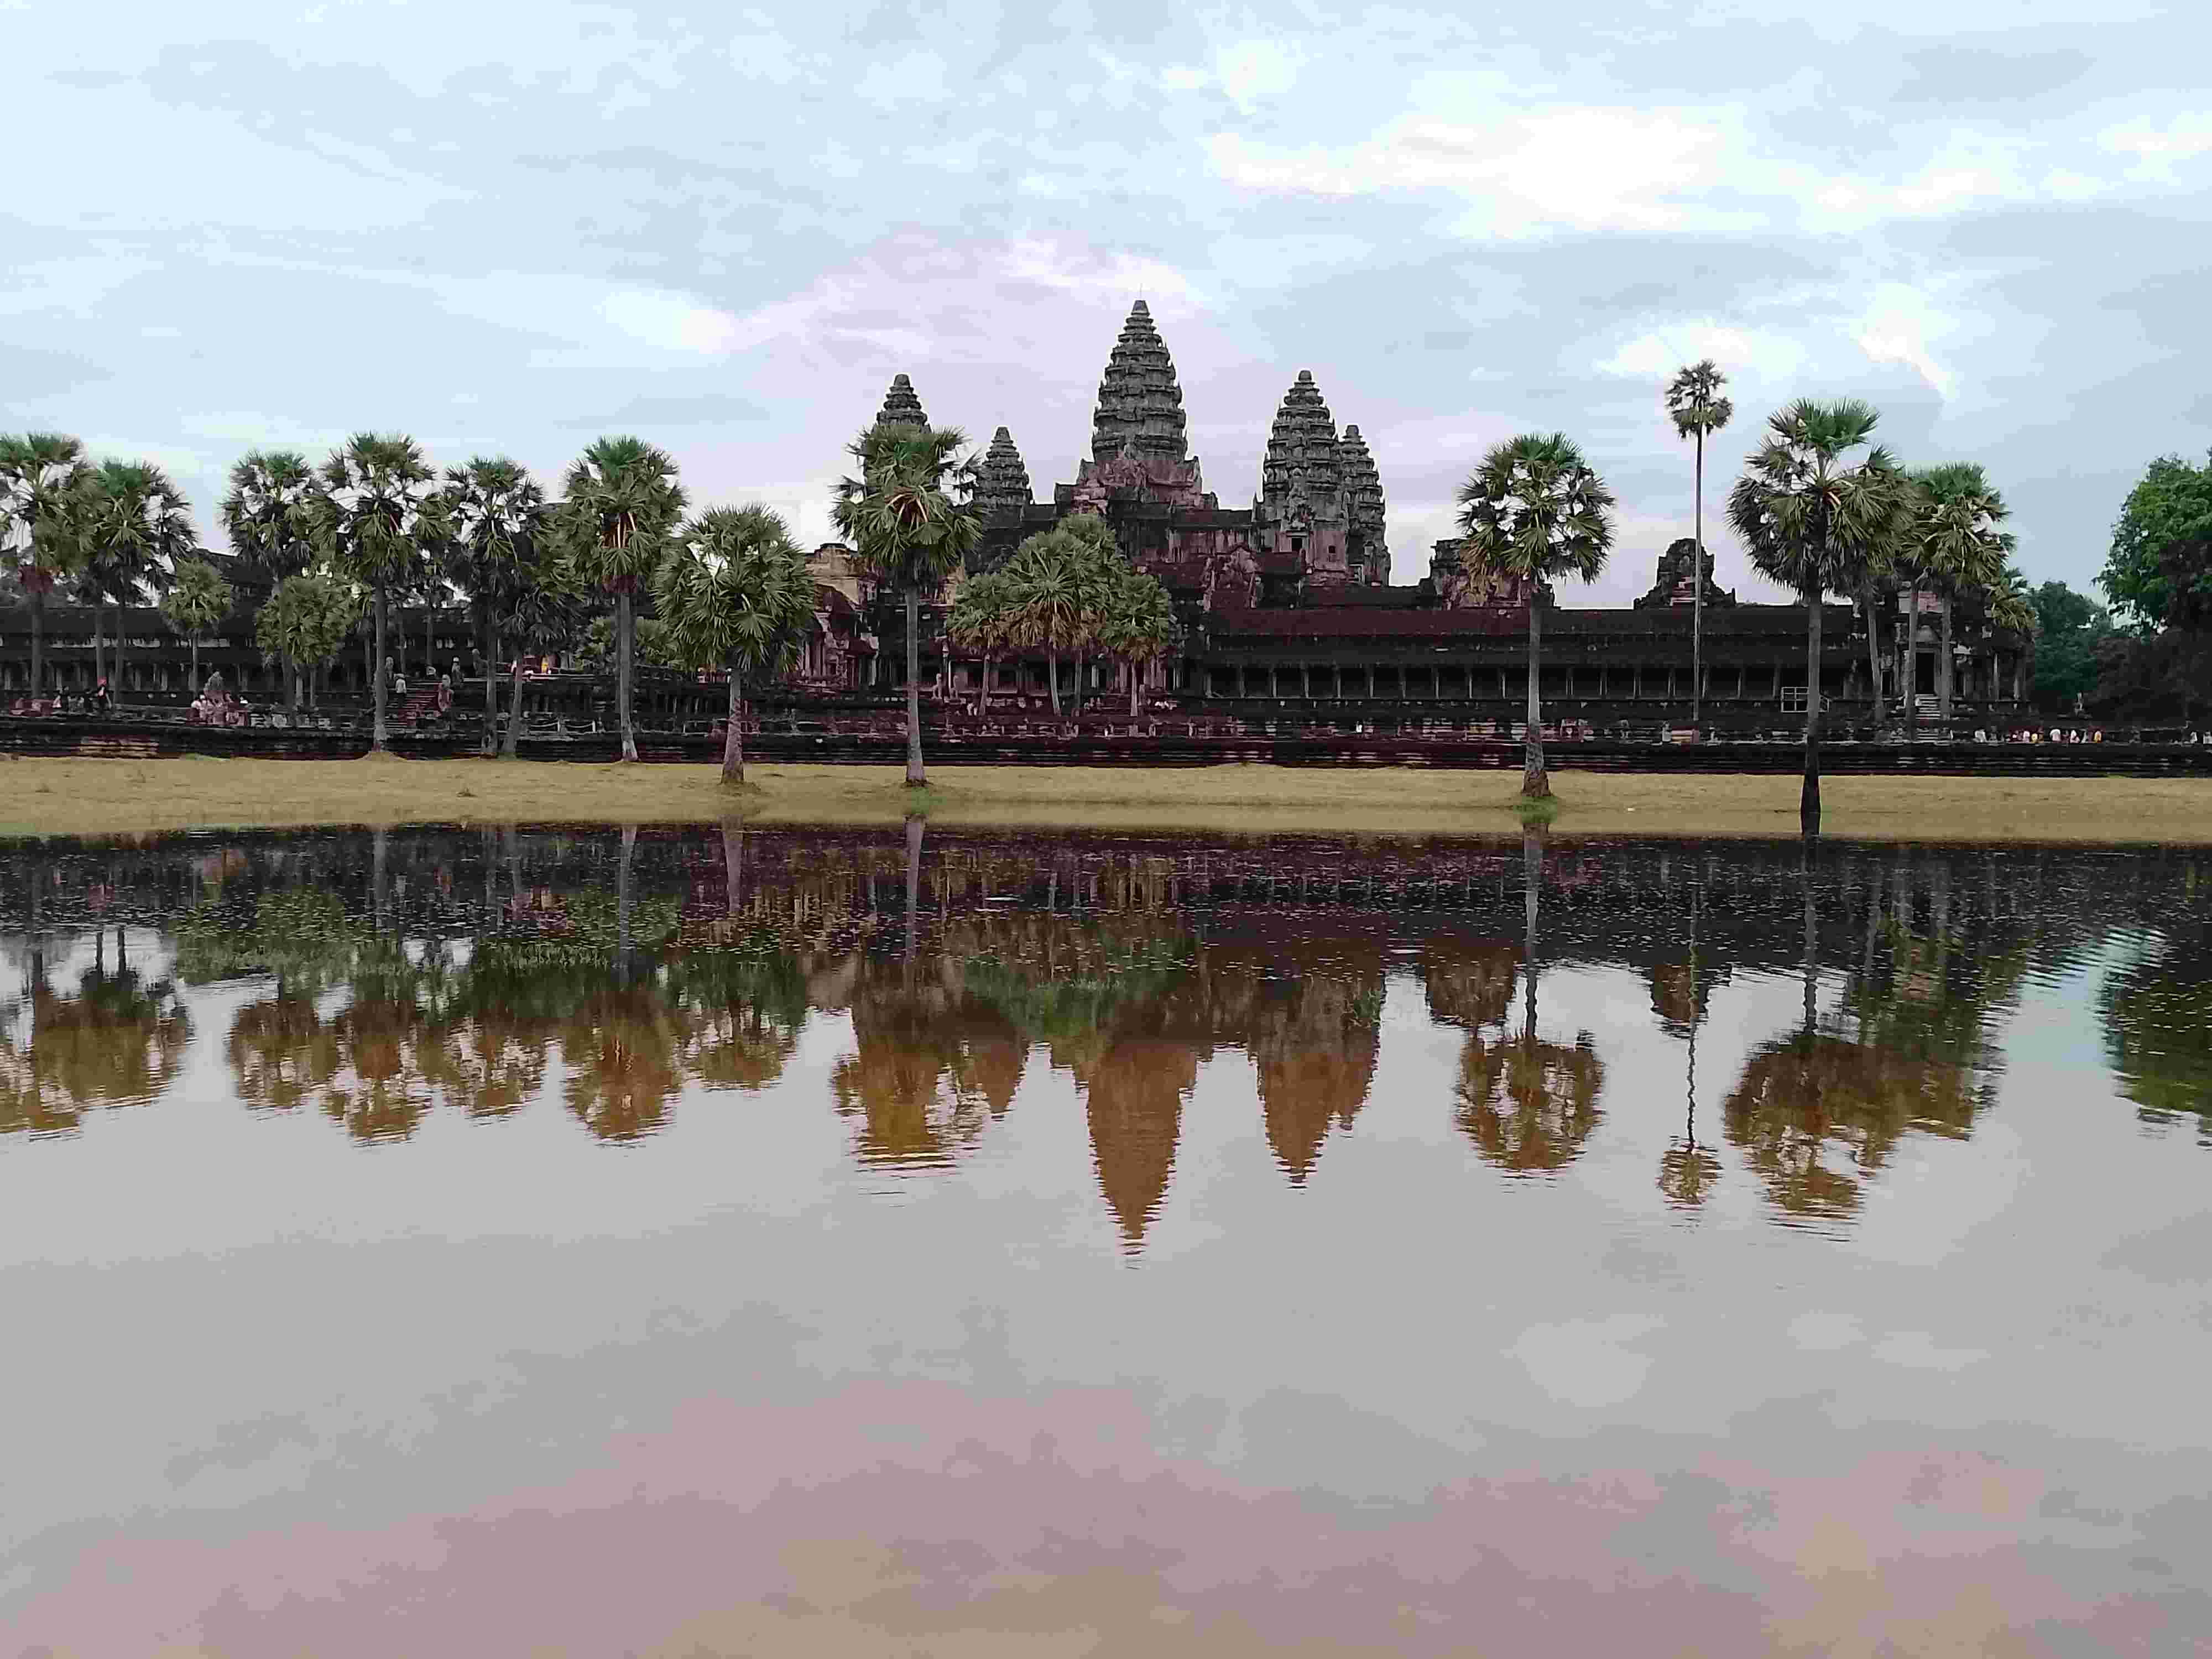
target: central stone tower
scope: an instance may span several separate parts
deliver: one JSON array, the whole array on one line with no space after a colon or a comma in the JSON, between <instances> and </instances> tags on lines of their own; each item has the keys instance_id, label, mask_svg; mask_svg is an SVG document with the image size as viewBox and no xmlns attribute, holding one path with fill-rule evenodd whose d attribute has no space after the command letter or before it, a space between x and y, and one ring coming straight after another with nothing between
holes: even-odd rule
<instances>
[{"instance_id":1,"label":"central stone tower","mask_svg":"<svg viewBox=\"0 0 2212 1659\"><path fill-rule=\"evenodd\" d=\"M1098 389L1091 459L1082 463L1063 504L1097 510L1110 500L1141 500L1173 507L1214 508L1218 503L1205 491L1199 460L1188 455L1182 398L1171 359L1143 299L1135 301L1112 351Z\"/></svg>"}]
</instances>

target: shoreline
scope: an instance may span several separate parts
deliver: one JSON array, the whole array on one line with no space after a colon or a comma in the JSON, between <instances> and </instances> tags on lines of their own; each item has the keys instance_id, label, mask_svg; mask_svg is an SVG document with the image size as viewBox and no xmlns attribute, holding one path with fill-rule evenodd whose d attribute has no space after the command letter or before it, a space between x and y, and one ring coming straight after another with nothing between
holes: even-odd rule
<instances>
[{"instance_id":1,"label":"shoreline","mask_svg":"<svg viewBox=\"0 0 2212 1659\"><path fill-rule=\"evenodd\" d=\"M88 759L11 757L0 761L0 835L14 837L142 836L193 830L440 824L714 823L734 817L763 825L895 825L910 809L898 767L769 763L750 768L745 792L724 791L714 765L434 760ZM1232 765L1194 769L934 766L920 807L943 827L1416 836L1517 836L1518 772ZM1824 836L1835 839L1961 843L2212 844L2212 778L1922 776L1824 778ZM1556 770L1553 836L1796 837L1799 779L1796 775L1591 773Z\"/></svg>"}]
</instances>

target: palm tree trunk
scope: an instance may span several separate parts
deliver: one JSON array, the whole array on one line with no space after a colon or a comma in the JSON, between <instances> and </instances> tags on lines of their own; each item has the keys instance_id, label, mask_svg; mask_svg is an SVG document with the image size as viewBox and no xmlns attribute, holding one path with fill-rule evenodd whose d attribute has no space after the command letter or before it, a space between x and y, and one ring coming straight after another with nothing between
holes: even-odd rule
<instances>
[{"instance_id":1,"label":"palm tree trunk","mask_svg":"<svg viewBox=\"0 0 2212 1659\"><path fill-rule=\"evenodd\" d=\"M1899 647L1899 684L1905 709L1917 726L1918 720L1917 643L1920 586L1917 577L1910 591L1910 605Z\"/></svg>"},{"instance_id":2,"label":"palm tree trunk","mask_svg":"<svg viewBox=\"0 0 2212 1659\"><path fill-rule=\"evenodd\" d=\"M1048 647L1048 685L1051 711L1055 718L1060 717L1061 708L1057 673L1058 658L1056 647Z\"/></svg>"},{"instance_id":3,"label":"palm tree trunk","mask_svg":"<svg viewBox=\"0 0 2212 1659\"><path fill-rule=\"evenodd\" d=\"M1881 659L1876 591L1870 584L1863 594L1868 635L1869 678L1869 706L1873 720L1878 726L1882 715L1882 700L1881 695Z\"/></svg>"},{"instance_id":4,"label":"palm tree trunk","mask_svg":"<svg viewBox=\"0 0 2212 1659\"><path fill-rule=\"evenodd\" d=\"M1823 620L1820 588L1814 586L1804 594L1808 610L1808 684L1802 786L1801 794L1801 829L1805 835L1818 836L1820 823L1820 750L1821 702L1820 684Z\"/></svg>"},{"instance_id":5,"label":"palm tree trunk","mask_svg":"<svg viewBox=\"0 0 2212 1659\"><path fill-rule=\"evenodd\" d=\"M382 752L387 750L388 738L386 721L387 678L382 669L386 656L387 626L387 593L381 583L374 589L374 652L375 666L373 672L373 750Z\"/></svg>"},{"instance_id":6,"label":"palm tree trunk","mask_svg":"<svg viewBox=\"0 0 2212 1659\"><path fill-rule=\"evenodd\" d=\"M621 742L621 760L634 763L637 758L633 710L634 690L635 632L634 594L626 584L616 592L617 611L617 714Z\"/></svg>"},{"instance_id":7,"label":"palm tree trunk","mask_svg":"<svg viewBox=\"0 0 2212 1659\"><path fill-rule=\"evenodd\" d=\"M993 659L988 653L981 658L979 685L978 715L988 714L992 664Z\"/></svg>"},{"instance_id":8,"label":"palm tree trunk","mask_svg":"<svg viewBox=\"0 0 2212 1659\"><path fill-rule=\"evenodd\" d=\"M1693 551L1693 617L1692 727L1699 726L1701 720L1702 687L1702 621L1704 575L1704 552L1702 542L1702 456L1703 430L1700 427L1696 434L1695 479L1693 522L1696 544Z\"/></svg>"},{"instance_id":9,"label":"palm tree trunk","mask_svg":"<svg viewBox=\"0 0 2212 1659\"><path fill-rule=\"evenodd\" d=\"M191 657L191 671L193 682L197 684L198 678L198 658L199 642L196 633L190 640Z\"/></svg>"},{"instance_id":10,"label":"palm tree trunk","mask_svg":"<svg viewBox=\"0 0 2212 1659\"><path fill-rule=\"evenodd\" d=\"M725 787L741 787L745 782L741 729L744 705L742 692L742 679L738 670L733 663L730 667L728 706L720 781Z\"/></svg>"},{"instance_id":11,"label":"palm tree trunk","mask_svg":"<svg viewBox=\"0 0 2212 1659\"><path fill-rule=\"evenodd\" d=\"M921 747L919 698L919 590L909 586L904 595L905 617L907 753L905 781L908 786L920 787L927 784Z\"/></svg>"},{"instance_id":12,"label":"palm tree trunk","mask_svg":"<svg viewBox=\"0 0 2212 1659\"><path fill-rule=\"evenodd\" d=\"M1954 691L1954 661L1952 653L1953 597L1948 588L1942 595L1938 675L1940 718L1948 725L1953 715Z\"/></svg>"},{"instance_id":13,"label":"palm tree trunk","mask_svg":"<svg viewBox=\"0 0 2212 1659\"><path fill-rule=\"evenodd\" d=\"M104 653L103 649L105 619L105 606L95 599L92 606L94 624L94 664L95 681L103 677Z\"/></svg>"},{"instance_id":14,"label":"palm tree trunk","mask_svg":"<svg viewBox=\"0 0 2212 1659\"><path fill-rule=\"evenodd\" d=\"M1532 581L1529 608L1523 784L1522 793L1523 799L1540 799L1551 797L1542 746L1540 726L1540 679L1541 592Z\"/></svg>"},{"instance_id":15,"label":"palm tree trunk","mask_svg":"<svg viewBox=\"0 0 2212 1659\"><path fill-rule=\"evenodd\" d=\"M488 605L482 607L482 647L483 653L484 707L484 726L481 753L489 756L495 752L497 737L497 704L496 660L499 641L498 632Z\"/></svg>"},{"instance_id":16,"label":"palm tree trunk","mask_svg":"<svg viewBox=\"0 0 2212 1659\"><path fill-rule=\"evenodd\" d=\"M23 585L28 589L32 628L29 695L33 700L40 695L43 680L43 626L46 590L38 580L43 574L27 565L26 573L28 578Z\"/></svg>"},{"instance_id":17,"label":"palm tree trunk","mask_svg":"<svg viewBox=\"0 0 2212 1659\"><path fill-rule=\"evenodd\" d=\"M1128 665L1130 691L1130 716L1133 720L1139 717L1141 679L1140 664L1133 658Z\"/></svg>"},{"instance_id":18,"label":"palm tree trunk","mask_svg":"<svg viewBox=\"0 0 2212 1659\"><path fill-rule=\"evenodd\" d=\"M517 758L522 712L524 673L525 664L523 653L519 645L513 665L512 689L507 725L501 752L506 759Z\"/></svg>"},{"instance_id":19,"label":"palm tree trunk","mask_svg":"<svg viewBox=\"0 0 2212 1659\"><path fill-rule=\"evenodd\" d=\"M111 697L119 700L123 689L123 672L125 663L125 609L119 599L114 606L115 635L110 654L110 684Z\"/></svg>"}]
</instances>

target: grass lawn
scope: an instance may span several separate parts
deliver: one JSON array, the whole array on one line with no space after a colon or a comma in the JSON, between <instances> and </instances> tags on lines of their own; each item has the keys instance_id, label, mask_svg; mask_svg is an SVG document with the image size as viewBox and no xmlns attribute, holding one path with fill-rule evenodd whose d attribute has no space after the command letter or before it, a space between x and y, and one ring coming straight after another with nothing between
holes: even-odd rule
<instances>
[{"instance_id":1,"label":"grass lawn","mask_svg":"<svg viewBox=\"0 0 2212 1659\"><path fill-rule=\"evenodd\" d=\"M104 835L209 828L429 823L703 822L738 815L753 823L896 823L909 809L898 769L770 764L750 769L751 787L739 794L720 789L716 767L383 758L331 762L205 758L157 760L0 757L0 834ZM1419 834L1517 833L1518 772L1233 765L1198 769L936 767L919 806L933 823L954 826ZM2212 842L2212 780L1952 778L1836 777L1824 781L1825 832L1832 836L1904 840ZM1794 836L1796 831L1796 776L1589 774L1555 772L1555 835Z\"/></svg>"}]
</instances>

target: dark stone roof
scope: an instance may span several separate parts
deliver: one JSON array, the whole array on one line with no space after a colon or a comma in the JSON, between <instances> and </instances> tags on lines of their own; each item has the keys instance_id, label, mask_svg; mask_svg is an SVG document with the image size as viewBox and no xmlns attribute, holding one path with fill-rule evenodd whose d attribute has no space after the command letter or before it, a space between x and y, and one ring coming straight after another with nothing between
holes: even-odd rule
<instances>
[{"instance_id":1,"label":"dark stone roof","mask_svg":"<svg viewBox=\"0 0 2212 1659\"><path fill-rule=\"evenodd\" d=\"M1525 608L1416 610L1331 604L1309 606L1218 607L1212 614L1209 625L1214 633L1292 638L1374 638L1526 637L1528 622ZM1686 614L1617 610L1547 609L1544 623L1546 641L1686 635L1690 624ZM1707 638L1772 636L1778 642L1789 641L1802 653L1806 617L1802 605L1741 605L1705 617ZM1832 641L1846 637L1851 613L1850 606L1825 606Z\"/></svg>"}]
</instances>

